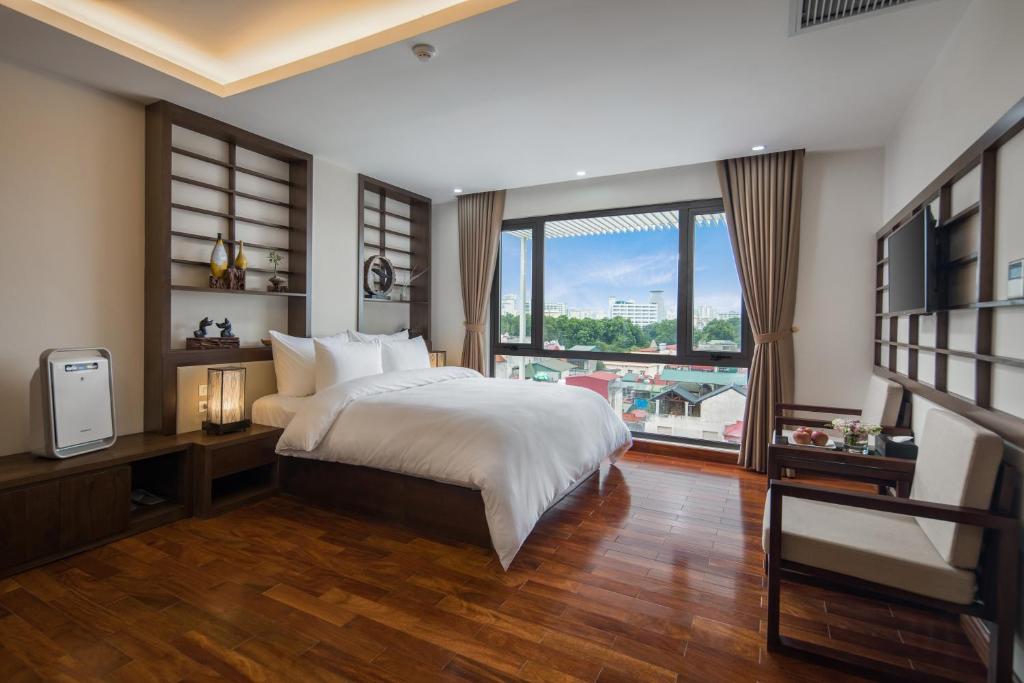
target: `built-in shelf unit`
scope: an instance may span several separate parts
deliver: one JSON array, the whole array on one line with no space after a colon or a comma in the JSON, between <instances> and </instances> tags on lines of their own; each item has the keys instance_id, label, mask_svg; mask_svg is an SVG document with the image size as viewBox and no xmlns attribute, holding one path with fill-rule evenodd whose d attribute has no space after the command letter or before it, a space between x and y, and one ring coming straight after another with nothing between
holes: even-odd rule
<instances>
[{"instance_id":1,"label":"built-in shelf unit","mask_svg":"<svg viewBox=\"0 0 1024 683\"><path fill-rule=\"evenodd\" d=\"M358 291L358 326L360 330L370 332L389 332L408 327L412 336L421 335L430 344L431 295L430 288L430 264L431 200L415 193L360 174L358 182L359 270L360 283ZM374 255L384 255L394 265L396 284L389 299L375 299L368 297L363 287L363 263Z\"/></svg>"},{"instance_id":2,"label":"built-in shelf unit","mask_svg":"<svg viewBox=\"0 0 1024 683\"><path fill-rule=\"evenodd\" d=\"M876 234L874 345L875 372L901 383L909 390L984 425L1016 445L1024 448L1024 403L1016 399L1024 363L1015 329L1024 329L1021 316L1024 298L1008 298L1006 281L1008 262L1021 257L1019 240L1011 239L1018 216L999 206L1010 206L1009 190L1024 171L1024 110L1024 99L1016 105ZM890 311L888 297L890 261L887 242L894 232L926 208L936 220L926 236L935 255L936 301L926 313L903 314ZM1004 225L997 227L997 215Z\"/></svg>"},{"instance_id":3,"label":"built-in shelf unit","mask_svg":"<svg viewBox=\"0 0 1024 683\"><path fill-rule=\"evenodd\" d=\"M145 429L171 434L176 428L177 368L182 366L271 360L271 350L260 343L270 329L286 330L291 335L308 336L310 327L311 159L310 155L162 100L147 107L146 140ZM219 234L223 240L232 264L241 243L248 260L244 290L209 288L209 257ZM185 350L185 340L204 315L218 321L229 317L242 348L232 349ZM287 281L288 292L267 292L267 281L274 271L267 258L272 249L283 257L277 273Z\"/></svg>"}]
</instances>

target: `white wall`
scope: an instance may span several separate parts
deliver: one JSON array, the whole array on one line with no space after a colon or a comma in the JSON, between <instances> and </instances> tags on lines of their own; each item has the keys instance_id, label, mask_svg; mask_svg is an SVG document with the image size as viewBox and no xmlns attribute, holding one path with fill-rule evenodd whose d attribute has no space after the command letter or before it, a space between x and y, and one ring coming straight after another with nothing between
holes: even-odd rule
<instances>
[{"instance_id":1,"label":"white wall","mask_svg":"<svg viewBox=\"0 0 1024 683\"><path fill-rule=\"evenodd\" d=\"M805 162L795 325L801 329L794 337L796 369L795 399L803 403L860 407L874 363L872 355L874 291L875 232L881 224L882 178L882 150L807 154Z\"/></svg>"},{"instance_id":2,"label":"white wall","mask_svg":"<svg viewBox=\"0 0 1024 683\"><path fill-rule=\"evenodd\" d=\"M884 219L888 219L906 204L1024 95L1024 3L1019 0L973 0L931 71L921 84L885 147L885 190Z\"/></svg>"},{"instance_id":3,"label":"white wall","mask_svg":"<svg viewBox=\"0 0 1024 683\"><path fill-rule=\"evenodd\" d=\"M796 321L801 330L795 337L797 355L796 396L802 401L860 405L871 368L871 328L862 322L872 316L873 233L880 225L882 158L881 150L811 154L806 157ZM508 190L506 201L505 219L590 210L635 206L681 200L716 198L722 196L714 164L688 166ZM455 201L435 206L433 218L433 336L437 348L447 350L449 361L454 364L460 359L463 336ZM836 287L836 273L841 273L843 286Z\"/></svg>"},{"instance_id":4,"label":"white wall","mask_svg":"<svg viewBox=\"0 0 1024 683\"><path fill-rule=\"evenodd\" d=\"M311 331L313 335L331 335L356 326L356 294L359 280L357 211L357 174L353 171L316 158L313 169L313 289Z\"/></svg>"},{"instance_id":5,"label":"white wall","mask_svg":"<svg viewBox=\"0 0 1024 683\"><path fill-rule=\"evenodd\" d=\"M0 299L3 338L0 344L0 395L5 397L0 415L0 455L29 450L29 381L43 349L61 346L105 346L113 352L118 430L125 435L142 429L144 300L144 106L49 75L0 61L0 150L0 232L4 245L0 253L0 272L6 292ZM313 266L312 333L329 334L355 326L357 273L356 172L316 159L313 172ZM191 393L181 404L193 407L189 415L179 415L179 423L193 425L196 418Z\"/></svg>"},{"instance_id":6,"label":"white wall","mask_svg":"<svg viewBox=\"0 0 1024 683\"><path fill-rule=\"evenodd\" d=\"M4 408L0 413L0 455L29 449L29 382L42 350L52 347L106 346L113 354L118 429L126 433L142 429L142 377L144 245L144 110L138 104L0 62L0 150L0 234L4 246L0 250L0 319L4 335L0 344L0 394Z\"/></svg>"}]
</instances>

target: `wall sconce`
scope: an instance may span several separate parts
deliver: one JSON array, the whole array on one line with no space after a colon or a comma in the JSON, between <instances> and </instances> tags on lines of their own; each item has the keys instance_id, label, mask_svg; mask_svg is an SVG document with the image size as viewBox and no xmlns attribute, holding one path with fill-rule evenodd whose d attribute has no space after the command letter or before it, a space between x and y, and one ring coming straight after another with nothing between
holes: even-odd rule
<instances>
[{"instance_id":1,"label":"wall sconce","mask_svg":"<svg viewBox=\"0 0 1024 683\"><path fill-rule=\"evenodd\" d=\"M231 367L212 367L208 369L208 397L207 420L203 422L203 431L209 434L225 434L243 430L251 426L251 421L244 418L245 402L245 386L246 368L233 366Z\"/></svg>"},{"instance_id":2,"label":"wall sconce","mask_svg":"<svg viewBox=\"0 0 1024 683\"><path fill-rule=\"evenodd\" d=\"M446 351L443 350L439 351L429 351L430 363L430 367L442 367L446 366Z\"/></svg>"}]
</instances>

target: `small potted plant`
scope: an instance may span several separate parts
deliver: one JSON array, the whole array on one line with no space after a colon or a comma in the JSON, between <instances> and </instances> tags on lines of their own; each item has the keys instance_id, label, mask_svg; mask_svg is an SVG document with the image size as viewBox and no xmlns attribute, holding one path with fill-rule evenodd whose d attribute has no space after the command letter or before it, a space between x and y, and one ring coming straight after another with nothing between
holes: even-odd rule
<instances>
[{"instance_id":1,"label":"small potted plant","mask_svg":"<svg viewBox=\"0 0 1024 683\"><path fill-rule=\"evenodd\" d=\"M863 451L866 447L869 435L878 435L881 431L880 425L862 423L859 419L846 419L838 418L831 421L831 426L843 434L844 440L844 446L848 449L858 451Z\"/></svg>"},{"instance_id":2,"label":"small potted plant","mask_svg":"<svg viewBox=\"0 0 1024 683\"><path fill-rule=\"evenodd\" d=\"M280 253L275 250L270 250L267 259L269 263L273 266L273 275L269 278L268 291L283 291L282 287L286 280L278 275L278 267L283 259Z\"/></svg>"}]
</instances>

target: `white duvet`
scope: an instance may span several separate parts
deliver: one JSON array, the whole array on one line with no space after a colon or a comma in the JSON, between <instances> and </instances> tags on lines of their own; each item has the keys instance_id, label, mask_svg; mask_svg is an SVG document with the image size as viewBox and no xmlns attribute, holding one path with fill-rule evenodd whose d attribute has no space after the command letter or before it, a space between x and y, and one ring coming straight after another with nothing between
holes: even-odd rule
<instances>
[{"instance_id":1,"label":"white duvet","mask_svg":"<svg viewBox=\"0 0 1024 683\"><path fill-rule=\"evenodd\" d=\"M607 456L613 460L631 445L631 434L603 397L589 389L556 384L486 378L470 369L449 367L378 374L338 384L311 397L290 422L277 445L283 455L362 465L481 490L493 546L506 569L542 514L576 482L593 472Z\"/></svg>"}]
</instances>

